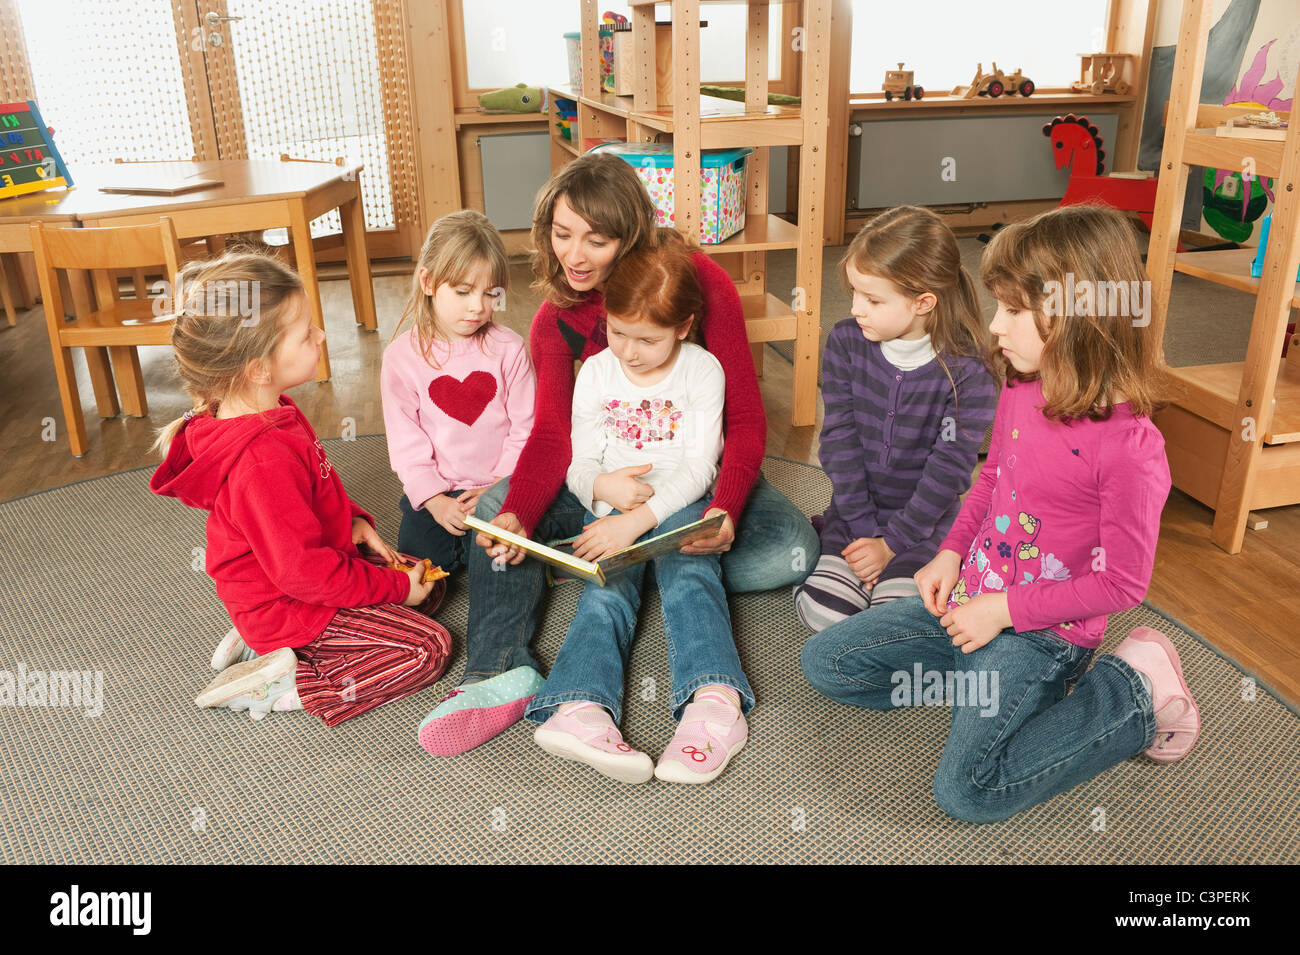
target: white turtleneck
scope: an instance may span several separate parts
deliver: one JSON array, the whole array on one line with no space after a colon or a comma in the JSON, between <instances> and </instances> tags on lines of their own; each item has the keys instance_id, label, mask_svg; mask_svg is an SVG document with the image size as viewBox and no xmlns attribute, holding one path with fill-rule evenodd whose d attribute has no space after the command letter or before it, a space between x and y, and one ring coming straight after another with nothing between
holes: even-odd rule
<instances>
[{"instance_id":1,"label":"white turtleneck","mask_svg":"<svg viewBox=\"0 0 1300 955\"><path fill-rule=\"evenodd\" d=\"M927 364L935 358L936 354L928 334L919 339L909 340L896 339L888 341L881 341L880 346L884 357L893 365L903 371L913 370Z\"/></svg>"}]
</instances>

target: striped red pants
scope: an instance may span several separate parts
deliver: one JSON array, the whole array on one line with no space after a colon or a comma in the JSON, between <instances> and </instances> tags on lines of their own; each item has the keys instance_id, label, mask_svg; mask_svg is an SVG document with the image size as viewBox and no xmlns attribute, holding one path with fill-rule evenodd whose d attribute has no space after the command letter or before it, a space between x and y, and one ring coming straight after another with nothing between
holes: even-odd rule
<instances>
[{"instance_id":1,"label":"striped red pants","mask_svg":"<svg viewBox=\"0 0 1300 955\"><path fill-rule=\"evenodd\" d=\"M451 636L441 624L409 607L396 604L384 604L338 611L330 624L315 641L294 650L299 659L296 676L297 690L305 710L321 718L330 727L384 704L405 697L436 682L445 671L451 652Z\"/></svg>"}]
</instances>

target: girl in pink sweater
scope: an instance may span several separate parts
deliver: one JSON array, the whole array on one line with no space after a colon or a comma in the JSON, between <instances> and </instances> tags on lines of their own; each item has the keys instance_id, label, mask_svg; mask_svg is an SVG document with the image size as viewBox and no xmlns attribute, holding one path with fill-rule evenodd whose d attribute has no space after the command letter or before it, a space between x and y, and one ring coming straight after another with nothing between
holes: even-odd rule
<instances>
[{"instance_id":1,"label":"girl in pink sweater","mask_svg":"<svg viewBox=\"0 0 1300 955\"><path fill-rule=\"evenodd\" d=\"M525 344L520 335L492 321L493 311L503 308L509 265L500 236L484 215L470 209L444 216L433 225L422 247L407 308L382 361L381 391L391 465L403 484L398 550L453 570L462 566L466 539L463 518L473 512L482 490L512 473L532 426L536 383ZM399 335L408 319L413 327Z\"/></svg>"},{"instance_id":2,"label":"girl in pink sweater","mask_svg":"<svg viewBox=\"0 0 1300 955\"><path fill-rule=\"evenodd\" d=\"M880 709L917 705L952 707L952 723L934 782L935 799L948 814L974 823L1002 820L1142 752L1160 762L1174 762L1190 751L1200 731L1200 718L1170 640L1148 628L1136 628L1109 653L1098 655L1109 614L1133 608L1145 598L1170 479L1163 438L1148 416L1158 405L1164 377L1159 344L1147 326L1147 283L1131 226L1119 213L1099 207L1074 206L1054 210L1000 232L984 254L982 279L999 303L990 331L996 338L995 366L1007 379L997 408L989 457L937 555L914 575L921 594L836 623L808 641L801 664L812 686L843 702Z\"/></svg>"}]
</instances>

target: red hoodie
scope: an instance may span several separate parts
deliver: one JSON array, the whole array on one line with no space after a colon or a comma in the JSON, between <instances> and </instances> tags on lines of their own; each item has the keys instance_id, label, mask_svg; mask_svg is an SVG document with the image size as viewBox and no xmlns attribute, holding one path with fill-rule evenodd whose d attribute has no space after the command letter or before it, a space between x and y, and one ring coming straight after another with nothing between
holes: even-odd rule
<instances>
[{"instance_id":1,"label":"red hoodie","mask_svg":"<svg viewBox=\"0 0 1300 955\"><path fill-rule=\"evenodd\" d=\"M210 512L207 523L206 569L237 630L249 646L262 655L280 647L301 647L315 640L330 623L338 609L403 602L409 594L408 576L367 562L352 542L353 519L374 520L350 499L311 426L292 400L282 395L278 409L224 420L199 414L186 421L150 482L150 490Z\"/></svg>"}]
</instances>

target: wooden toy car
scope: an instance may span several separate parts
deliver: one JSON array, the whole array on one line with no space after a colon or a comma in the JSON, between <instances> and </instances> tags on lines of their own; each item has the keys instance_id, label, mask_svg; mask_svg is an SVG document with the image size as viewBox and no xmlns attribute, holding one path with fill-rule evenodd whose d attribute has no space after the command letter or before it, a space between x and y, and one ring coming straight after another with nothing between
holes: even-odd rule
<instances>
[{"instance_id":1,"label":"wooden toy car","mask_svg":"<svg viewBox=\"0 0 1300 955\"><path fill-rule=\"evenodd\" d=\"M901 95L904 100L922 99L924 94L924 88L918 85L913 85L913 71L903 70L904 63L898 62L898 70L887 70L882 88L885 100L890 101L896 94Z\"/></svg>"},{"instance_id":2,"label":"wooden toy car","mask_svg":"<svg viewBox=\"0 0 1300 955\"><path fill-rule=\"evenodd\" d=\"M1127 62L1133 54L1121 53L1079 54L1081 61L1081 81L1071 83L1071 91L1098 95L1108 92L1126 96L1133 87L1123 78Z\"/></svg>"},{"instance_id":3,"label":"wooden toy car","mask_svg":"<svg viewBox=\"0 0 1300 955\"><path fill-rule=\"evenodd\" d=\"M1019 95L1028 97L1036 90L1033 81L1023 75L1020 69L1009 75L1002 72L994 61L991 72L985 74L981 63L977 64L977 71L969 86L959 86L954 89L952 95L967 98L979 96L999 97L1003 95Z\"/></svg>"}]
</instances>

